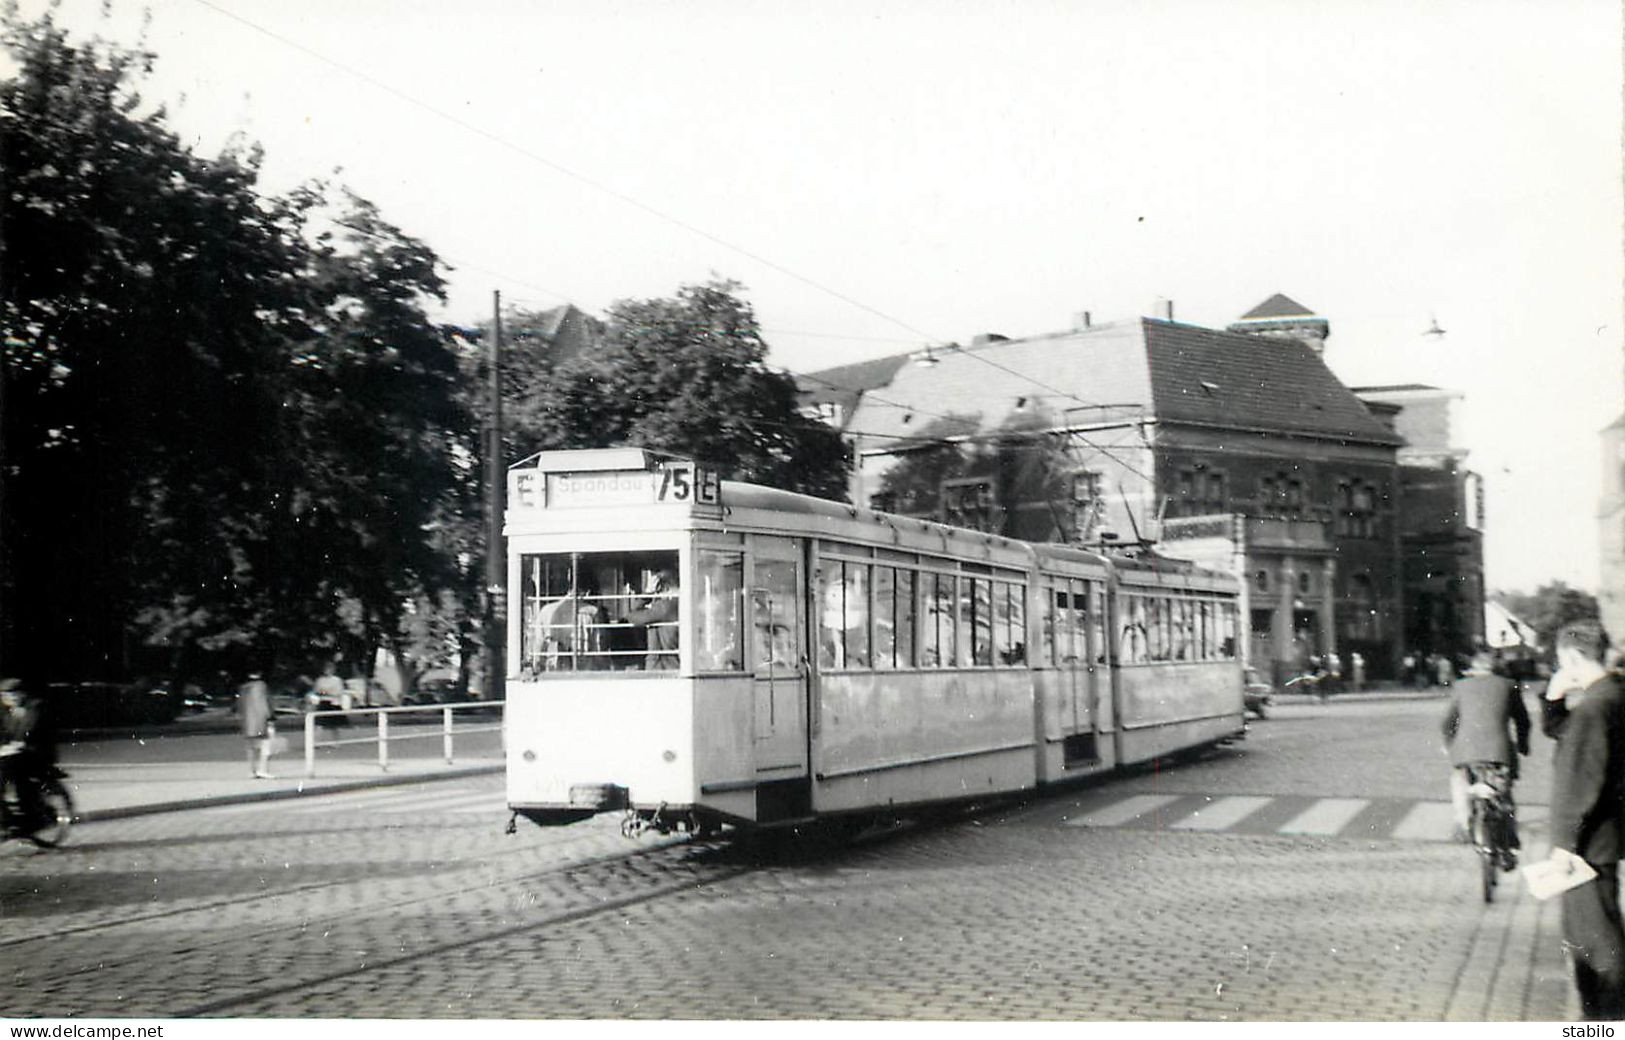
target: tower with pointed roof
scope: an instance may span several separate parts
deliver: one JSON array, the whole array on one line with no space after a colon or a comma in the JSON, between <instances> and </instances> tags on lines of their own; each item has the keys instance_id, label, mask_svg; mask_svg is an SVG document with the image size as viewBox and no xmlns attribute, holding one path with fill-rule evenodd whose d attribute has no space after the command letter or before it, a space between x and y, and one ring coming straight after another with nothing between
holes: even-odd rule
<instances>
[{"instance_id":1,"label":"tower with pointed roof","mask_svg":"<svg viewBox=\"0 0 1625 1040\"><path fill-rule=\"evenodd\" d=\"M1306 344L1322 355L1329 332L1329 322L1301 304L1281 293L1276 293L1253 308L1228 327L1228 331L1297 340Z\"/></svg>"}]
</instances>

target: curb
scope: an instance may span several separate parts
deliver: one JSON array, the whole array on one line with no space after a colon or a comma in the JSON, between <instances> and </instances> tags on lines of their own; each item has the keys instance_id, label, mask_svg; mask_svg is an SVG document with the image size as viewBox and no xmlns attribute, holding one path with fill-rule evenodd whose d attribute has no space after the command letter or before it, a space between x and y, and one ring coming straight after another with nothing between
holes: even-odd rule
<instances>
[{"instance_id":1,"label":"curb","mask_svg":"<svg viewBox=\"0 0 1625 1040\"><path fill-rule=\"evenodd\" d=\"M311 788L298 788L216 796L111 808L77 813L74 818L76 823L96 822L227 805L277 801L374 788L466 778L503 772L505 765L499 764L463 768L428 774L397 775L338 782Z\"/></svg>"}]
</instances>

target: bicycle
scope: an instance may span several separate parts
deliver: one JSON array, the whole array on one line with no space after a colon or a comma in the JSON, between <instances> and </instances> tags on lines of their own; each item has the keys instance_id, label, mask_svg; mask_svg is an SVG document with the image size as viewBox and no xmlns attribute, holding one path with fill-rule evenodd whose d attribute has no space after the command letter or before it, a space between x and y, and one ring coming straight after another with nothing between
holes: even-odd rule
<instances>
[{"instance_id":1,"label":"bicycle","mask_svg":"<svg viewBox=\"0 0 1625 1040\"><path fill-rule=\"evenodd\" d=\"M1517 853L1512 841L1515 830L1515 808L1510 798L1511 777L1509 768L1503 763L1477 762L1469 764L1470 836L1479 860L1481 889L1484 902L1491 903L1500 872L1509 872L1516 867Z\"/></svg>"},{"instance_id":2,"label":"bicycle","mask_svg":"<svg viewBox=\"0 0 1625 1040\"><path fill-rule=\"evenodd\" d=\"M75 813L72 797L62 781L69 775L53 765L31 780L37 785L36 797L30 812L24 812L24 802L16 779L8 776L0 793L0 819L4 819L3 839L26 840L41 848L54 848L66 841Z\"/></svg>"}]
</instances>

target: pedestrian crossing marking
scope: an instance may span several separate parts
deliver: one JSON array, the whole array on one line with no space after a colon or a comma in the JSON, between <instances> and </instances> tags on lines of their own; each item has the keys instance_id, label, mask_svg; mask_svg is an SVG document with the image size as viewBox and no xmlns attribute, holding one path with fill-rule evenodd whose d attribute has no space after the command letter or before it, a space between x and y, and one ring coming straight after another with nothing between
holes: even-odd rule
<instances>
[{"instance_id":1,"label":"pedestrian crossing marking","mask_svg":"<svg viewBox=\"0 0 1625 1040\"><path fill-rule=\"evenodd\" d=\"M1105 808L1068 821L1071 826L1118 826L1137 819L1179 800L1180 795L1134 795Z\"/></svg>"},{"instance_id":2,"label":"pedestrian crossing marking","mask_svg":"<svg viewBox=\"0 0 1625 1040\"><path fill-rule=\"evenodd\" d=\"M1100 792L1075 806L1075 814L1056 821L1067 826L1291 837L1334 837L1346 840L1393 840L1449 843L1454 840L1454 822L1449 801L1390 798L1315 797L1300 795L1123 794ZM1549 813L1544 805L1519 806L1519 828L1526 840L1530 834L1543 834Z\"/></svg>"},{"instance_id":3,"label":"pedestrian crossing marking","mask_svg":"<svg viewBox=\"0 0 1625 1040\"><path fill-rule=\"evenodd\" d=\"M1437 840L1451 835L1455 826L1453 809L1449 802L1419 802L1394 827L1391 834L1394 838L1408 840Z\"/></svg>"},{"instance_id":4,"label":"pedestrian crossing marking","mask_svg":"<svg viewBox=\"0 0 1625 1040\"><path fill-rule=\"evenodd\" d=\"M1279 834L1294 835L1334 836L1346 826L1369 804L1369 800L1348 798L1329 798L1318 800L1306 810L1278 830Z\"/></svg>"},{"instance_id":5,"label":"pedestrian crossing marking","mask_svg":"<svg viewBox=\"0 0 1625 1040\"><path fill-rule=\"evenodd\" d=\"M1229 828L1269 804L1273 799L1261 796L1230 796L1218 798L1189 816L1170 825L1171 829L1202 831L1217 831Z\"/></svg>"}]
</instances>

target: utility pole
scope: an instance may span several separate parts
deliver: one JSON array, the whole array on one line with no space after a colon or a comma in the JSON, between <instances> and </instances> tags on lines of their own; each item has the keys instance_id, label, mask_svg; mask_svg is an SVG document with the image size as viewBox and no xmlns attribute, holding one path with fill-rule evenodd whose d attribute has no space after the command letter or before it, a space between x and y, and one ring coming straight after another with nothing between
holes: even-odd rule
<instances>
[{"instance_id":1,"label":"utility pole","mask_svg":"<svg viewBox=\"0 0 1625 1040\"><path fill-rule=\"evenodd\" d=\"M505 581L506 557L503 536L503 506L505 494L505 469L503 462L501 391L501 359L503 339L500 290L493 291L493 327L489 363L489 417L486 451L486 499L487 539L485 577L486 593L485 600L484 699L499 700L504 698L506 611Z\"/></svg>"}]
</instances>

